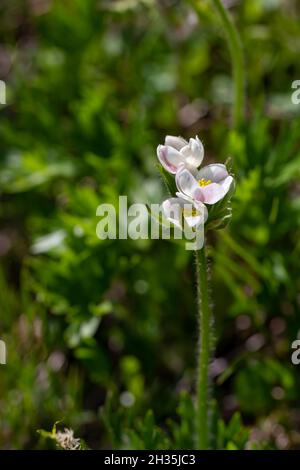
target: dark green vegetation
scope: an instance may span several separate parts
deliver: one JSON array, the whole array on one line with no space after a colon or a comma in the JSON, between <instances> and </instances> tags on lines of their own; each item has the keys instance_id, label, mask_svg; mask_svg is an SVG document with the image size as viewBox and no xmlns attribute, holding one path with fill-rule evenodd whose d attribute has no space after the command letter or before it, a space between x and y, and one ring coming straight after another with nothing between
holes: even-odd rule
<instances>
[{"instance_id":1,"label":"dark green vegetation","mask_svg":"<svg viewBox=\"0 0 300 470\"><path fill-rule=\"evenodd\" d=\"M168 241L99 241L96 236L96 207L103 202L116 203L120 194L127 194L132 202L160 202L166 193L156 167L155 149L166 133L190 137L197 133L206 146L206 162L223 161L230 155L237 182L231 226L209 236L209 252L212 262L212 289L216 320L214 336L217 344L212 370L215 403L213 448L296 448L300 441L299 389L300 366L291 365L291 344L300 329L300 274L299 270L300 236L300 105L291 104L291 82L299 78L300 6L296 0L246 0L234 2L231 12L242 37L247 73L247 125L238 134L230 129L232 87L230 58L219 19L210 1L199 1L199 19L187 1L5 0L0 7L1 20L0 77L8 83L8 107L1 106L0 149L0 257L0 337L8 343L8 364L0 367L0 448L47 448L53 444L36 434L39 427L48 430L60 419L92 448L191 448L194 411L190 397L194 395L197 327L193 254Z\"/></svg>"}]
</instances>

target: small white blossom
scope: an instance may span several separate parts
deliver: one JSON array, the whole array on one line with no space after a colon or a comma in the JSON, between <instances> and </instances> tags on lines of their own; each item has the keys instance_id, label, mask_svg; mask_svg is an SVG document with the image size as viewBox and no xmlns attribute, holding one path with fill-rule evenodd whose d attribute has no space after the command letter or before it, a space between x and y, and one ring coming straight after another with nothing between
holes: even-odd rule
<instances>
[{"instance_id":1,"label":"small white blossom","mask_svg":"<svg viewBox=\"0 0 300 470\"><path fill-rule=\"evenodd\" d=\"M180 137L170 136L166 136L164 145L159 145L157 148L157 155L160 162L165 169L170 173L175 174L181 168L187 168L191 171L195 171L200 165L204 157L204 148L202 143L198 137L192 138L188 142L184 139Z\"/></svg>"},{"instance_id":2,"label":"small white blossom","mask_svg":"<svg viewBox=\"0 0 300 470\"><path fill-rule=\"evenodd\" d=\"M168 199L163 202L162 206L166 219L182 230L184 230L184 224L186 223L188 227L192 228L196 228L204 224L207 218L208 214L206 206L200 202L196 203L188 202L186 199L178 197L174 197Z\"/></svg>"},{"instance_id":3,"label":"small white blossom","mask_svg":"<svg viewBox=\"0 0 300 470\"><path fill-rule=\"evenodd\" d=\"M229 174L224 164L212 164L204 167L195 173L193 175L190 171L186 169L179 170L176 175L176 184L179 191L175 194L179 197L198 203L200 202L211 205L216 203L225 197L225 196L234 183L233 177Z\"/></svg>"}]
</instances>

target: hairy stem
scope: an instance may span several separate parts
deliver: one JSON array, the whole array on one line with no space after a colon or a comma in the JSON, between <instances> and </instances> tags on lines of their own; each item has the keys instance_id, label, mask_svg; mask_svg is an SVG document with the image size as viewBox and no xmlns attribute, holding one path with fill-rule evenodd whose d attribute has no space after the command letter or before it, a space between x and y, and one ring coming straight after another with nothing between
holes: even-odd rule
<instances>
[{"instance_id":1,"label":"hairy stem","mask_svg":"<svg viewBox=\"0 0 300 470\"><path fill-rule=\"evenodd\" d=\"M207 264L206 260L205 247L200 250L196 251L196 267L197 273L198 295L199 327L199 348L198 371L197 398L197 426L198 448L201 450L206 450L209 446L209 382L208 371L210 356L210 335L211 313L210 311L207 272Z\"/></svg>"},{"instance_id":2,"label":"hairy stem","mask_svg":"<svg viewBox=\"0 0 300 470\"><path fill-rule=\"evenodd\" d=\"M245 76L244 61L242 45L239 34L230 15L224 6L221 0L212 0L215 6L218 11L224 27L227 37L228 44L231 56L233 74L234 88L233 124L236 129L240 128L244 121L245 105Z\"/></svg>"}]
</instances>

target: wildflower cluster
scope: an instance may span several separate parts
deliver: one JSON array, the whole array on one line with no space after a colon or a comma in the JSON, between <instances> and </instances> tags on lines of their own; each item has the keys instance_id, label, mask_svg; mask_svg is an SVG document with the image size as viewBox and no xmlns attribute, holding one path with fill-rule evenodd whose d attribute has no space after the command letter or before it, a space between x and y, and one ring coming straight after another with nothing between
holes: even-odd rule
<instances>
[{"instance_id":1,"label":"wildflower cluster","mask_svg":"<svg viewBox=\"0 0 300 470\"><path fill-rule=\"evenodd\" d=\"M176 189L174 195L163 202L162 207L166 219L177 227L183 230L186 225L195 231L202 230L205 223L205 228L220 228L225 226L229 221L231 214L231 210L228 204L233 193L235 184L232 176L228 172L225 165L220 163L210 164L199 169L204 157L204 147L199 137L191 138L188 143L183 137L166 136L164 145L157 146L157 156L163 168L164 173L170 174L175 176Z\"/></svg>"}]
</instances>

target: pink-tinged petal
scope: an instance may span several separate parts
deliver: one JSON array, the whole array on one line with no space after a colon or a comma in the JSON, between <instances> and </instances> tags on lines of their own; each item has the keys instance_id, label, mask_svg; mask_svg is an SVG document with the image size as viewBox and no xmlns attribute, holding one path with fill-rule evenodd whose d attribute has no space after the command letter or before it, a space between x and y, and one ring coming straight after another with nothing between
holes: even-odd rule
<instances>
[{"instance_id":1,"label":"pink-tinged petal","mask_svg":"<svg viewBox=\"0 0 300 470\"><path fill-rule=\"evenodd\" d=\"M233 177L229 175L221 182L220 183L226 195L231 187L231 186L234 182Z\"/></svg>"},{"instance_id":2,"label":"pink-tinged petal","mask_svg":"<svg viewBox=\"0 0 300 470\"><path fill-rule=\"evenodd\" d=\"M226 194L223 188L220 184L215 183L211 183L211 184L199 188L201 191L203 199L203 202L207 204L214 204L223 198Z\"/></svg>"},{"instance_id":3,"label":"pink-tinged petal","mask_svg":"<svg viewBox=\"0 0 300 470\"><path fill-rule=\"evenodd\" d=\"M202 189L203 188L198 186L194 193L193 197L194 199L197 203L204 203L205 201L205 196L202 190Z\"/></svg>"},{"instance_id":4,"label":"pink-tinged petal","mask_svg":"<svg viewBox=\"0 0 300 470\"><path fill-rule=\"evenodd\" d=\"M185 195L193 199L195 191L199 188L199 187L198 183L194 176L193 176L189 170L185 169L178 171L175 178L177 187L181 193L182 192Z\"/></svg>"},{"instance_id":5,"label":"pink-tinged petal","mask_svg":"<svg viewBox=\"0 0 300 470\"><path fill-rule=\"evenodd\" d=\"M181 137L179 137L167 135L165 138L165 144L166 146L170 146L174 148L179 151L186 145L187 145L187 141Z\"/></svg>"},{"instance_id":6,"label":"pink-tinged petal","mask_svg":"<svg viewBox=\"0 0 300 470\"><path fill-rule=\"evenodd\" d=\"M169 198L162 203L162 208L165 216L167 220L174 224L176 226L181 229L182 227L182 204L179 198Z\"/></svg>"},{"instance_id":7,"label":"pink-tinged petal","mask_svg":"<svg viewBox=\"0 0 300 470\"><path fill-rule=\"evenodd\" d=\"M223 164L210 164L200 169L197 175L197 179L199 180L203 178L206 180L209 180L216 183L220 183L223 180L228 176L228 173L225 165Z\"/></svg>"},{"instance_id":8,"label":"pink-tinged petal","mask_svg":"<svg viewBox=\"0 0 300 470\"><path fill-rule=\"evenodd\" d=\"M188 145L185 145L180 151L180 152L185 158L186 164L191 167L199 167L204 157L204 148L202 143L198 137L196 137L196 139L191 138L189 141Z\"/></svg>"},{"instance_id":9,"label":"pink-tinged petal","mask_svg":"<svg viewBox=\"0 0 300 470\"><path fill-rule=\"evenodd\" d=\"M165 169L169 172L173 174L175 174L177 171L180 165L183 164L183 158L181 154L175 149L174 148L169 146L159 145L157 148L157 155L160 162Z\"/></svg>"}]
</instances>

